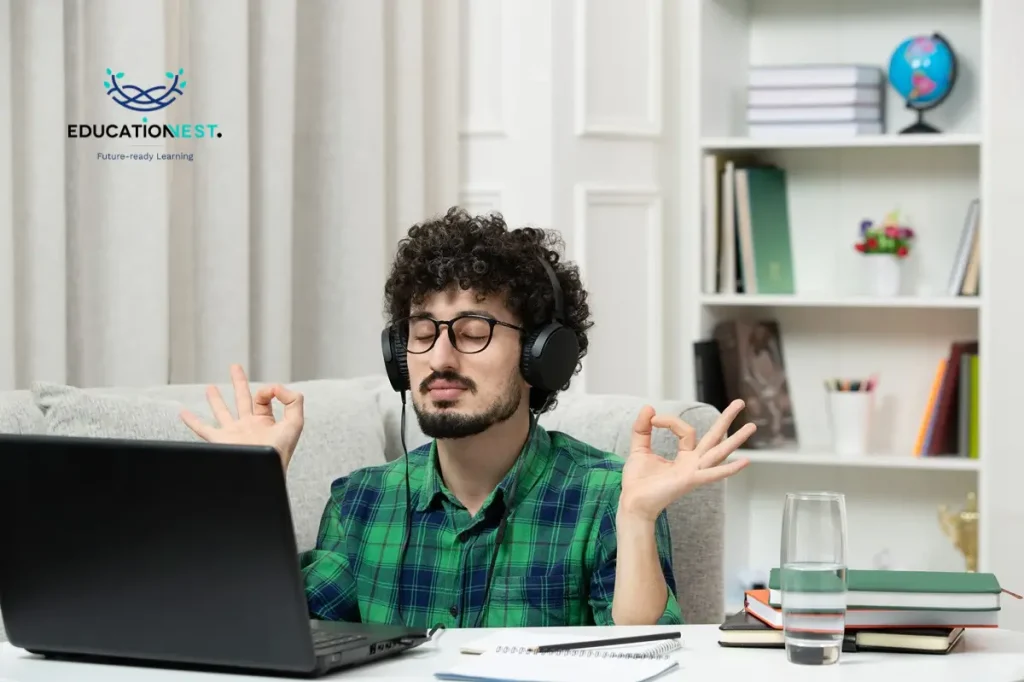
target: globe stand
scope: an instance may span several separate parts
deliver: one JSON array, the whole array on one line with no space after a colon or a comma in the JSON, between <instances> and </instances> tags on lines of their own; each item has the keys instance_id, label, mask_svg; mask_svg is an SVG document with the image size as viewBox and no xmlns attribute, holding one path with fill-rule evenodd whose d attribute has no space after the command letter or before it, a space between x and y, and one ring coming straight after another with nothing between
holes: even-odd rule
<instances>
[{"instance_id":1,"label":"globe stand","mask_svg":"<svg viewBox=\"0 0 1024 682\"><path fill-rule=\"evenodd\" d=\"M917 121L901 130L899 134L916 134L927 133L936 134L941 132L940 130L929 124L924 121L924 110L917 110Z\"/></svg>"}]
</instances>

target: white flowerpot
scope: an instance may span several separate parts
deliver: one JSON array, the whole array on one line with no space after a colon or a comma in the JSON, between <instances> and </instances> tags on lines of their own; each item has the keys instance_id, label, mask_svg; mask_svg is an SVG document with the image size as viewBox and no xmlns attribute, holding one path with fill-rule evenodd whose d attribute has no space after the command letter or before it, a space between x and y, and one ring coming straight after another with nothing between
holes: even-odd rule
<instances>
[{"instance_id":1,"label":"white flowerpot","mask_svg":"<svg viewBox=\"0 0 1024 682\"><path fill-rule=\"evenodd\" d=\"M892 255L866 255L870 291L874 296L887 297L900 295L902 287L902 259Z\"/></svg>"}]
</instances>

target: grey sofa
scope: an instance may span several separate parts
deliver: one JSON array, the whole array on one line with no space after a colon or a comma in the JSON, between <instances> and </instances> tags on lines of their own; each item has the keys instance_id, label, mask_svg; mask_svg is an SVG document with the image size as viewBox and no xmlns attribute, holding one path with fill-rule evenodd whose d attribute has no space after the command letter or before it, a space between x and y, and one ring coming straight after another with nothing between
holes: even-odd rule
<instances>
[{"instance_id":1,"label":"grey sofa","mask_svg":"<svg viewBox=\"0 0 1024 682\"><path fill-rule=\"evenodd\" d=\"M288 473L288 485L299 549L312 546L332 480L355 469L401 457L399 397L390 388L384 375L352 379L306 381L289 384L304 394L306 424ZM198 440L178 419L182 405L213 422L205 397L205 385L174 385L143 388L79 388L38 382L31 390L0 392L0 433L33 433L155 439ZM687 623L719 623L723 615L722 547L724 531L723 486L719 484L697 489L669 508L674 563L682 611ZM540 418L545 429L563 431L606 451L627 455L632 424L644 400L634 397L564 393L556 409ZM719 413L707 405L655 400L657 412L678 414L703 436ZM676 439L669 431L655 431L653 449L666 456L675 456ZM407 443L410 449L426 441L410 408L407 418ZM228 403L232 405L230 385L219 385ZM5 638L0 618L0 642Z\"/></svg>"}]
</instances>

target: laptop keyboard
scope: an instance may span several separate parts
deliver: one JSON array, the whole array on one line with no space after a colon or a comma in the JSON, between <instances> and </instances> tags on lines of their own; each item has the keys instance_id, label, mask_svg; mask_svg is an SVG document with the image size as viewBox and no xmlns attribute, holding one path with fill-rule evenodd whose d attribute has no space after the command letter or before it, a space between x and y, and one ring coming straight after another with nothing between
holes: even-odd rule
<instances>
[{"instance_id":1,"label":"laptop keyboard","mask_svg":"<svg viewBox=\"0 0 1024 682\"><path fill-rule=\"evenodd\" d=\"M313 629L312 632L314 648L319 650L332 649L348 644L358 642L366 639L364 635L330 632L329 630Z\"/></svg>"}]
</instances>

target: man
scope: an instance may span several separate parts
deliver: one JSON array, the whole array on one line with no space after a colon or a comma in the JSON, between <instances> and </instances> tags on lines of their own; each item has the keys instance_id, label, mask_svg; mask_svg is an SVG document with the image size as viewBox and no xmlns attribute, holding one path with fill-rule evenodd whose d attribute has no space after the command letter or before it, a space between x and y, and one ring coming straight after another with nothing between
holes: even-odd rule
<instances>
[{"instance_id":1,"label":"man","mask_svg":"<svg viewBox=\"0 0 1024 682\"><path fill-rule=\"evenodd\" d=\"M442 217L413 227L400 245L384 290L391 326L384 336L386 362L395 387L408 390L422 431L434 440L397 461L353 472L333 482L315 547L300 557L311 617L320 619L451 627L534 626L682 623L672 568L666 506L696 486L732 475L749 462L720 463L754 432L750 424L726 440L727 427L744 404L734 403L699 444L692 428L675 417L658 415L645 406L635 420L631 453L626 460L536 425L535 414L551 408L558 388L566 388L588 346L590 311L577 268L558 262L553 235L529 228L509 231L499 215L476 217L454 208ZM211 428L186 411L182 418L198 434L209 441L273 444L287 467L302 429L302 396L282 386L265 387L252 398L243 371L237 366L232 370L239 418L233 418L214 387L208 395L221 428ZM649 450L653 427L671 429L679 438L680 453L672 462ZM538 335L574 355L562 358L541 356ZM284 403L284 418L276 423L270 406L274 398ZM557 310L564 330L547 335Z\"/></svg>"}]
</instances>

